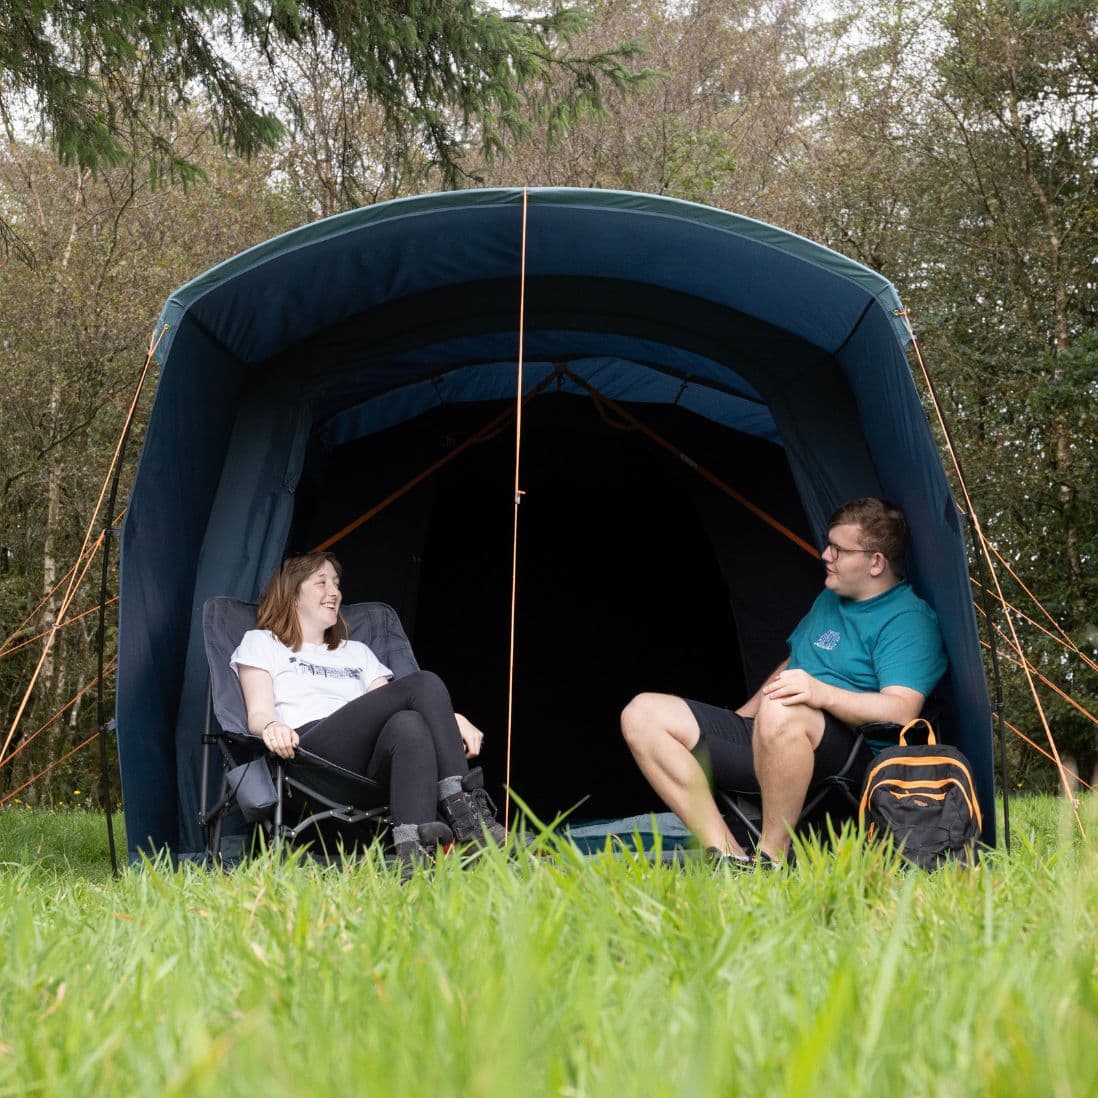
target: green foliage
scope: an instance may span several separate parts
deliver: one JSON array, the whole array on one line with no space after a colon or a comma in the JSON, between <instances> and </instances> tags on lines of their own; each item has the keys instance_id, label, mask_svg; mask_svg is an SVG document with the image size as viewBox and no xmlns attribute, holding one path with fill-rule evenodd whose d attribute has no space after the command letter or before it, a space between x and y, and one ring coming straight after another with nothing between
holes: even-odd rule
<instances>
[{"instance_id":1,"label":"green foliage","mask_svg":"<svg viewBox=\"0 0 1098 1098\"><path fill-rule=\"evenodd\" d=\"M1098 209L1095 166L1098 149L1098 90L1093 63L1098 35L1093 9L1074 3L1004 4L987 0L957 0L936 10L948 36L946 48L937 59L925 117L913 131L927 166L927 200L913 206L914 250L924 268L906 294L944 394L985 529L1009 562L1092 659L1098 652L1090 627L1098 588L1090 563L1098 546L1098 470L1093 455L1095 416L1093 245ZM1098 702L1098 682L1084 663L1032 628L1021 625L1024 643L1035 666L1093 714ZM1061 753L1074 759L1087 780L1098 763L1098 731L1084 715L1043 686L1041 691ZM1024 678L1008 666L1008 719L1032 708ZM1005 579L1008 597L1032 616L1041 617L1017 583ZM1029 756L1021 764L1032 774Z\"/></svg>"},{"instance_id":2,"label":"green foliage","mask_svg":"<svg viewBox=\"0 0 1098 1098\"><path fill-rule=\"evenodd\" d=\"M195 182L201 167L158 135L179 114L201 105L220 144L248 159L277 144L285 132L285 118L264 103L274 77L284 95L283 105L293 116L301 108L291 83L280 81L274 65L281 48L319 39L348 69L355 93L380 107L387 128L409 145L423 148L450 184L461 178L459 164L467 139L477 140L487 156L497 154L529 126L522 106L527 87L539 84L553 126L602 107L604 85L623 90L636 78L623 64L639 51L635 42L585 57L569 52L567 44L587 23L582 13L560 7L525 17L510 16L478 0L355 0L337 5L320 0L202 0L192 3L85 2L50 0L6 5L0 12L0 112L9 127L22 97L32 96L37 117L63 164L99 171L131 162L137 144L154 181ZM250 54L268 65L250 72L243 60ZM546 97L551 77L565 73Z\"/></svg>"},{"instance_id":3,"label":"green foliage","mask_svg":"<svg viewBox=\"0 0 1098 1098\"><path fill-rule=\"evenodd\" d=\"M68 581L34 614L30 613L76 560L145 359L151 331L166 295L195 273L304 219L305 213L292 196L268 186L269 163L257 160L247 167L226 158L203 134L203 120L182 117L170 135L177 148L202 167L204 181L201 187L154 186L134 165L91 173L63 167L42 147L12 144L0 152L0 217L5 215L38 259L33 269L12 257L0 264L0 311L4 317L0 354L6 396L0 411L0 642L6 642L29 613L32 618L11 642L17 643L49 630ZM17 747L94 678L97 617L91 615L60 629L12 744ZM65 711L62 721L42 733L0 772L0 790L9 793L96 731L97 717L93 693ZM0 660L0 742L6 737L44 646L41 639ZM87 749L22 794L28 799L69 801L73 787L94 798L98 787L96 753ZM70 617L92 608L98 597L98 558L73 601ZM138 453L156 374L147 385L128 453L127 475ZM113 648L113 612L108 608L108 660ZM93 536L110 520L100 514ZM117 592L117 574L111 574L110 591Z\"/></svg>"},{"instance_id":4,"label":"green foliage","mask_svg":"<svg viewBox=\"0 0 1098 1098\"><path fill-rule=\"evenodd\" d=\"M0 814L0 998L5 1024L0 1084L13 1092L216 1095L355 1093L458 1095L716 1095L746 1093L798 1096L861 1093L1090 1095L1098 1084L1098 983L1093 962L1098 871L1093 841L1081 842L1056 801L1035 798L1015 805L1016 849L975 871L905 873L888 857L846 835L831 854L807 847L795 873L713 878L700 864L669 870L623 854L586 859L553 844L537 859L510 863L494 854L464 871L452 859L405 887L374 857L343 869L260 857L228 876L161 863L130 868L115 882L84 859L55 854L102 820L27 812Z\"/></svg>"}]
</instances>

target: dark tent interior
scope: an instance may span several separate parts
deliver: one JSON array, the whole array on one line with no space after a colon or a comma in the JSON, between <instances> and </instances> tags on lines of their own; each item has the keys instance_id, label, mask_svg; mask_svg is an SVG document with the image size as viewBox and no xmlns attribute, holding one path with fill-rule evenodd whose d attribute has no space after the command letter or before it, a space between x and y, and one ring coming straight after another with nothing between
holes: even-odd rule
<instances>
[{"instance_id":1,"label":"dark tent interior","mask_svg":"<svg viewBox=\"0 0 1098 1098\"><path fill-rule=\"evenodd\" d=\"M576 806L576 818L624 816L662 808L634 767L618 731L618 714L633 695L643 690L682 693L734 706L783 655L783 639L819 589L819 562L644 436L582 396L548 393L529 402L523 422L512 787L544 819ZM510 422L331 547L346 568L345 598L386 600L398 610L422 665L436 670L450 686L456 707L486 730L484 765L498 796L504 773L513 507L514 425ZM403 425L307 460L299 488L291 549L304 551L320 543L491 420L502 407L497 401L438 409ZM672 408L631 407L629 411L732 487L766 501L771 512L805 538L810 537L783 450ZM771 593L762 605L752 605L763 587Z\"/></svg>"}]
</instances>

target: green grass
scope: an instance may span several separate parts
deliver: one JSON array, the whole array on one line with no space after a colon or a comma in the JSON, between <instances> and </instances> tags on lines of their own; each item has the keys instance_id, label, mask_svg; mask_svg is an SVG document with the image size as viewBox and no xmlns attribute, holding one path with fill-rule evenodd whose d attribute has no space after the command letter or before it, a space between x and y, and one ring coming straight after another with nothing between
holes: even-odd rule
<instances>
[{"instance_id":1,"label":"green grass","mask_svg":"<svg viewBox=\"0 0 1098 1098\"><path fill-rule=\"evenodd\" d=\"M625 857L578 858L567 850L519 865L494 856L463 872L453 861L401 888L392 872L371 859L344 870L260 858L225 877L193 867L143 866L111 880L102 819L88 814L3 813L0 824L0 1095L609 1095L619 1098L650 1095L1091 1095L1098 1093L1097 838L1082 842L1055 800L1013 801L1014 853L992 856L980 871L905 872L848 836L832 852L804 849L795 874L713 879L698 866L669 870Z\"/></svg>"}]
</instances>

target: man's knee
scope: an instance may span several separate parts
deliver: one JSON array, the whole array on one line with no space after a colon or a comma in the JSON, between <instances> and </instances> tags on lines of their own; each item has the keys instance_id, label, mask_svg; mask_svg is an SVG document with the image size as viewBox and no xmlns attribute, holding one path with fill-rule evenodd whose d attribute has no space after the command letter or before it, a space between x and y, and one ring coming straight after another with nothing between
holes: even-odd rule
<instances>
[{"instance_id":1,"label":"man's knee","mask_svg":"<svg viewBox=\"0 0 1098 1098\"><path fill-rule=\"evenodd\" d=\"M689 730L683 727L684 719L680 710L685 708L681 698L657 693L643 693L634 697L623 710L620 719L622 732L627 744L634 753L651 750L671 741L683 743L689 738ZM692 739L696 741L696 731Z\"/></svg>"},{"instance_id":2,"label":"man's knee","mask_svg":"<svg viewBox=\"0 0 1098 1098\"><path fill-rule=\"evenodd\" d=\"M804 705L784 706L780 702L763 699L755 719L753 730L753 741L756 749L770 750L807 743L814 750L823 731L823 715L819 711Z\"/></svg>"},{"instance_id":3,"label":"man's knee","mask_svg":"<svg viewBox=\"0 0 1098 1098\"><path fill-rule=\"evenodd\" d=\"M626 706L621 713L620 722L622 733L628 745L632 748L644 746L663 732L660 716L659 695L651 693L637 694Z\"/></svg>"}]
</instances>

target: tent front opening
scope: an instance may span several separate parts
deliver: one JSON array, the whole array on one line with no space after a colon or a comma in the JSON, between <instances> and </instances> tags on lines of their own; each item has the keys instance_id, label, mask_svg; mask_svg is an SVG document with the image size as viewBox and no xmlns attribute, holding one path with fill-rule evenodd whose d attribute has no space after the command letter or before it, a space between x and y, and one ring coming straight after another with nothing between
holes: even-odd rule
<instances>
[{"instance_id":1,"label":"tent front opening","mask_svg":"<svg viewBox=\"0 0 1098 1098\"><path fill-rule=\"evenodd\" d=\"M615 414L582 396L539 395L524 410L522 447L511 785L542 819L575 808L574 819L608 818L664 809L631 760L618 729L621 708L640 691L670 692L733 706L742 702L748 685L783 658L785 636L819 588L819 563ZM484 764L493 796L501 796L506 762L506 726L513 519L514 423L508 421L494 436L464 452L331 547L343 563L345 600L380 599L396 607L422 665L441 674L458 709L485 730ZM299 484L290 550L312 549L460 444L507 406L501 401L441 406L401 425L328 450L314 444ZM630 404L629 410L729 486L768 503L774 515L806 537L806 525L782 449L716 425L674 407ZM772 592L763 606L753 602L763 588Z\"/></svg>"}]
</instances>

